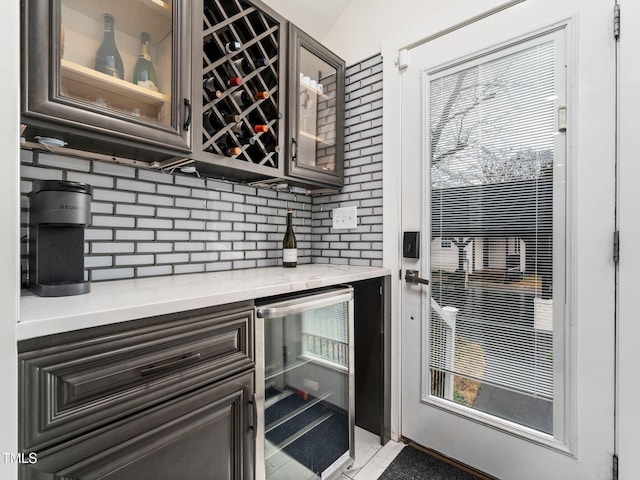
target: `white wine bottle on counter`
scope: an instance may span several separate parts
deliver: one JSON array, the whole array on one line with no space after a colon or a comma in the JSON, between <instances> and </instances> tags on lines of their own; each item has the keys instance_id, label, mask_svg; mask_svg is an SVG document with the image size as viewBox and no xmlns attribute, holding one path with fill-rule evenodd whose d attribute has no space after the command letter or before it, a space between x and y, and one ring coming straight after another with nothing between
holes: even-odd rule
<instances>
[{"instance_id":1,"label":"white wine bottle on counter","mask_svg":"<svg viewBox=\"0 0 640 480\"><path fill-rule=\"evenodd\" d=\"M289 208L287 215L287 226L283 242L283 267L297 267L297 244L292 224L293 209Z\"/></svg>"}]
</instances>

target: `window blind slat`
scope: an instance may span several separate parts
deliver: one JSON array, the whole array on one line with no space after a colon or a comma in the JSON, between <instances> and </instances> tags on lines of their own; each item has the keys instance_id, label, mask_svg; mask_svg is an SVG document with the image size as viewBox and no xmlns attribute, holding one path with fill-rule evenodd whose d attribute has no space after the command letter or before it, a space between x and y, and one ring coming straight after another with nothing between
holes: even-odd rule
<instances>
[{"instance_id":1,"label":"window blind slat","mask_svg":"<svg viewBox=\"0 0 640 480\"><path fill-rule=\"evenodd\" d=\"M553 336L549 306L552 297L554 100L555 96L555 54L553 42L547 42L507 56L433 79L428 92L429 130L431 241L431 296L441 308L430 308L427 336L433 395L443 396L438 375L454 375L512 391L543 398L553 399ZM444 306L456 308L455 331L450 329L441 312Z\"/></svg>"}]
</instances>

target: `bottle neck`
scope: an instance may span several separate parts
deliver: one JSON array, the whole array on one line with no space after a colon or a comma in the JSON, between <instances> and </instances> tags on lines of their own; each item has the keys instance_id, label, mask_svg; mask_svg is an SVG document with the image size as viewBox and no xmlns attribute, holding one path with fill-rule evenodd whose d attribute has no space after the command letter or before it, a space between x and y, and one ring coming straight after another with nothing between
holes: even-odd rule
<instances>
[{"instance_id":1,"label":"bottle neck","mask_svg":"<svg viewBox=\"0 0 640 480\"><path fill-rule=\"evenodd\" d=\"M141 48L139 56L141 58L143 58L149 61L151 61L151 58L148 49L148 42L146 42L141 45Z\"/></svg>"},{"instance_id":2,"label":"bottle neck","mask_svg":"<svg viewBox=\"0 0 640 480\"><path fill-rule=\"evenodd\" d=\"M113 39L114 37L114 18L111 16L105 16L104 19L104 37L107 38Z\"/></svg>"}]
</instances>

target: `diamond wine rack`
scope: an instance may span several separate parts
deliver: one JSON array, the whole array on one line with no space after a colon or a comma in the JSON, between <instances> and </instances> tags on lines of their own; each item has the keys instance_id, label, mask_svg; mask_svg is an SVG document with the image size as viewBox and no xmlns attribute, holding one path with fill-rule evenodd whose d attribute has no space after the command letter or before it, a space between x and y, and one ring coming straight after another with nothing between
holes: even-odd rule
<instances>
[{"instance_id":1,"label":"diamond wine rack","mask_svg":"<svg viewBox=\"0 0 640 480\"><path fill-rule=\"evenodd\" d=\"M281 21L255 5L260 3L240 0L204 0L203 31L203 45L202 150L226 158L221 160L249 173L279 175L282 169L280 142L283 132L280 68L281 58Z\"/></svg>"}]
</instances>

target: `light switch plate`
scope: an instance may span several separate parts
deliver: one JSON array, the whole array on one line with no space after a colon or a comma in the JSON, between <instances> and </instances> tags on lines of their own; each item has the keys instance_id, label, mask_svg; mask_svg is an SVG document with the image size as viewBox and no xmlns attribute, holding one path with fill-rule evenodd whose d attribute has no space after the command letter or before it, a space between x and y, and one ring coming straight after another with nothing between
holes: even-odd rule
<instances>
[{"instance_id":1,"label":"light switch plate","mask_svg":"<svg viewBox=\"0 0 640 480\"><path fill-rule=\"evenodd\" d=\"M357 228L357 207L353 206L354 207L346 207L336 208L332 210L333 229L353 229Z\"/></svg>"}]
</instances>

